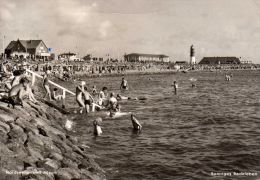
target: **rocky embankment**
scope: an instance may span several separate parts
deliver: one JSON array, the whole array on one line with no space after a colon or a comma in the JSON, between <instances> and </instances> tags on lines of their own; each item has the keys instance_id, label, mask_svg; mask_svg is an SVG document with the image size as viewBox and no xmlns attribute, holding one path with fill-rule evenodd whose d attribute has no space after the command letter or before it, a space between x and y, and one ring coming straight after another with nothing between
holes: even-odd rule
<instances>
[{"instance_id":1,"label":"rocky embankment","mask_svg":"<svg viewBox=\"0 0 260 180\"><path fill-rule=\"evenodd\" d=\"M24 103L24 107L17 106L13 109L6 106L8 105L0 102L0 180L19 180L23 179L38 180L72 180L105 179L102 169L92 159L87 147L82 147L75 137L65 130L64 126L66 119L62 113L44 103L35 104L30 102Z\"/></svg>"}]
</instances>

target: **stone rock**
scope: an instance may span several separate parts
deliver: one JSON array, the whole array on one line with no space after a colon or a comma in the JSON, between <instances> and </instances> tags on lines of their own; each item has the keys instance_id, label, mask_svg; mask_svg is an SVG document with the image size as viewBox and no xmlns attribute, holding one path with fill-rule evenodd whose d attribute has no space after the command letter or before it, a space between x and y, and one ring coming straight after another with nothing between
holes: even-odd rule
<instances>
[{"instance_id":1,"label":"stone rock","mask_svg":"<svg viewBox=\"0 0 260 180\"><path fill-rule=\"evenodd\" d=\"M44 143L40 135L36 134L32 134L32 132L29 132L28 135L28 144L32 145L31 146L43 149L44 147Z\"/></svg>"},{"instance_id":2,"label":"stone rock","mask_svg":"<svg viewBox=\"0 0 260 180\"><path fill-rule=\"evenodd\" d=\"M24 131L20 126L16 125L13 123L10 124L11 129L9 133L8 133L11 138L12 142L22 143L22 144L26 141L27 137L27 136L24 132Z\"/></svg>"},{"instance_id":3,"label":"stone rock","mask_svg":"<svg viewBox=\"0 0 260 180\"><path fill-rule=\"evenodd\" d=\"M78 141L71 133L69 136L64 128L63 115L52 107L40 102L36 105L30 102L26 103L24 108L17 106L15 109L7 108L5 103L1 104L0 101L0 179L6 179L10 180L23 179L51 180L72 179L97 179L100 177L97 173L103 173L99 167L86 153L83 148L79 148ZM36 169L39 171L47 172L47 174L31 174L15 176L8 176L5 174L1 174L5 170L15 170L19 171L32 170Z\"/></svg>"},{"instance_id":4,"label":"stone rock","mask_svg":"<svg viewBox=\"0 0 260 180\"><path fill-rule=\"evenodd\" d=\"M55 142L56 147L58 147L62 153L63 154L67 153L68 152L72 152L72 148L62 141L57 139L53 139L54 144Z\"/></svg>"},{"instance_id":5,"label":"stone rock","mask_svg":"<svg viewBox=\"0 0 260 180\"><path fill-rule=\"evenodd\" d=\"M3 128L8 134L10 131L10 126L7 124L1 121L0 122L0 128Z\"/></svg>"},{"instance_id":6,"label":"stone rock","mask_svg":"<svg viewBox=\"0 0 260 180\"><path fill-rule=\"evenodd\" d=\"M31 119L27 120L23 118L17 118L16 123L18 125L24 129L29 132L33 132L34 134L38 134L38 131L36 127L31 123Z\"/></svg>"},{"instance_id":7,"label":"stone rock","mask_svg":"<svg viewBox=\"0 0 260 180\"><path fill-rule=\"evenodd\" d=\"M0 142L5 143L7 142L8 138L6 130L2 127L0 125Z\"/></svg>"},{"instance_id":8,"label":"stone rock","mask_svg":"<svg viewBox=\"0 0 260 180\"><path fill-rule=\"evenodd\" d=\"M33 157L39 160L43 160L44 159L41 153L42 152L40 152L36 150L32 147L29 145L28 146L26 149L28 150L28 154Z\"/></svg>"},{"instance_id":9,"label":"stone rock","mask_svg":"<svg viewBox=\"0 0 260 180\"><path fill-rule=\"evenodd\" d=\"M36 167L36 163L38 160L39 159L33 156L28 156L23 159L24 164L30 165L28 166L30 167ZM24 168L27 169L27 167Z\"/></svg>"},{"instance_id":10,"label":"stone rock","mask_svg":"<svg viewBox=\"0 0 260 180\"><path fill-rule=\"evenodd\" d=\"M75 162L70 159L66 158L64 158L61 162L61 167L66 168L73 168L77 169L78 167L78 163Z\"/></svg>"},{"instance_id":11,"label":"stone rock","mask_svg":"<svg viewBox=\"0 0 260 180\"><path fill-rule=\"evenodd\" d=\"M49 152L51 153L47 156L50 158L58 161L62 161L63 159L63 158L62 154L55 152Z\"/></svg>"},{"instance_id":12,"label":"stone rock","mask_svg":"<svg viewBox=\"0 0 260 180\"><path fill-rule=\"evenodd\" d=\"M58 161L47 158L46 160L45 158L45 164L44 162L43 167L47 170L51 172L55 172L60 166L60 163Z\"/></svg>"},{"instance_id":13,"label":"stone rock","mask_svg":"<svg viewBox=\"0 0 260 180\"><path fill-rule=\"evenodd\" d=\"M33 119L32 119L31 123L35 125L36 127L39 126L45 126L49 124L47 120L46 122L45 119L37 118Z\"/></svg>"},{"instance_id":14,"label":"stone rock","mask_svg":"<svg viewBox=\"0 0 260 180\"><path fill-rule=\"evenodd\" d=\"M0 116L0 120L4 122L8 122L6 123L10 122L8 123L14 122L14 121L16 118L12 116L5 114L1 113Z\"/></svg>"},{"instance_id":15,"label":"stone rock","mask_svg":"<svg viewBox=\"0 0 260 180\"><path fill-rule=\"evenodd\" d=\"M100 171L101 169L98 164L94 162L95 161L91 158L84 158L78 166L79 169L86 169L91 172L97 172L98 169Z\"/></svg>"},{"instance_id":16,"label":"stone rock","mask_svg":"<svg viewBox=\"0 0 260 180\"><path fill-rule=\"evenodd\" d=\"M76 169L70 168L62 168L57 171L57 175L54 176L59 180L67 180L76 179L80 179L81 177L80 171Z\"/></svg>"},{"instance_id":17,"label":"stone rock","mask_svg":"<svg viewBox=\"0 0 260 180\"><path fill-rule=\"evenodd\" d=\"M66 135L61 131L56 128L54 128L50 126L44 126L43 129L48 133L46 134L50 134L50 136L57 136L58 138L64 140L62 139L66 139Z\"/></svg>"},{"instance_id":18,"label":"stone rock","mask_svg":"<svg viewBox=\"0 0 260 180\"><path fill-rule=\"evenodd\" d=\"M0 142L0 157L3 156L12 156L13 153L5 144Z\"/></svg>"},{"instance_id":19,"label":"stone rock","mask_svg":"<svg viewBox=\"0 0 260 180\"><path fill-rule=\"evenodd\" d=\"M29 179L44 180L53 180L55 179L54 174L54 173L48 171L43 168L40 168L28 167L25 172L27 172L27 174L24 174L22 177L22 179L26 180Z\"/></svg>"}]
</instances>

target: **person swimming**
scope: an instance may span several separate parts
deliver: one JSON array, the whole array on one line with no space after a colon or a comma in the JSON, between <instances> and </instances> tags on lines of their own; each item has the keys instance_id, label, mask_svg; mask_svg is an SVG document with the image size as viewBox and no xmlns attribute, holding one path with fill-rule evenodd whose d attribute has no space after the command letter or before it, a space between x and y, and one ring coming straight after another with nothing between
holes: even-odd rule
<instances>
[{"instance_id":1,"label":"person swimming","mask_svg":"<svg viewBox=\"0 0 260 180\"><path fill-rule=\"evenodd\" d=\"M128 83L123 76L122 81L120 87L121 90L128 90Z\"/></svg>"},{"instance_id":2,"label":"person swimming","mask_svg":"<svg viewBox=\"0 0 260 180\"><path fill-rule=\"evenodd\" d=\"M225 80L228 81L232 80L231 79L231 76L226 74L225 76Z\"/></svg>"},{"instance_id":3,"label":"person swimming","mask_svg":"<svg viewBox=\"0 0 260 180\"><path fill-rule=\"evenodd\" d=\"M102 118L98 118L93 121L94 131L94 135L99 136L103 133L101 128Z\"/></svg>"},{"instance_id":4,"label":"person swimming","mask_svg":"<svg viewBox=\"0 0 260 180\"><path fill-rule=\"evenodd\" d=\"M127 100L132 99L130 97L119 95L121 94L117 94L116 99L119 100Z\"/></svg>"},{"instance_id":5,"label":"person swimming","mask_svg":"<svg viewBox=\"0 0 260 180\"><path fill-rule=\"evenodd\" d=\"M119 100L142 100L140 101L144 100L148 100L147 99L145 96L135 97L131 97L123 96L119 94L117 94L116 99Z\"/></svg>"},{"instance_id":6,"label":"person swimming","mask_svg":"<svg viewBox=\"0 0 260 180\"><path fill-rule=\"evenodd\" d=\"M176 81L174 81L173 83L174 91L175 96L177 93L178 85Z\"/></svg>"},{"instance_id":7,"label":"person swimming","mask_svg":"<svg viewBox=\"0 0 260 180\"><path fill-rule=\"evenodd\" d=\"M92 89L92 94L94 97L97 93L97 90L95 84Z\"/></svg>"},{"instance_id":8,"label":"person swimming","mask_svg":"<svg viewBox=\"0 0 260 180\"><path fill-rule=\"evenodd\" d=\"M131 119L134 131L135 130L136 130L140 131L142 128L142 126L137 119L132 113L131 115Z\"/></svg>"}]
</instances>

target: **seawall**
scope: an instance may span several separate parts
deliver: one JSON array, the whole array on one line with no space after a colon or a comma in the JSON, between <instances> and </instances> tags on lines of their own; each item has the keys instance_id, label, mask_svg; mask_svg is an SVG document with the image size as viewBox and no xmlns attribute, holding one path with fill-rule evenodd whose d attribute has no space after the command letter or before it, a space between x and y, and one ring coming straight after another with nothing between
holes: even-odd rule
<instances>
[{"instance_id":1,"label":"seawall","mask_svg":"<svg viewBox=\"0 0 260 180\"><path fill-rule=\"evenodd\" d=\"M25 179L36 180L49 180L96 179L105 179L103 171L99 166L91 157L87 146L82 146L73 135L64 128L66 117L60 112L54 108L42 102L35 104L31 102L24 103L24 107L16 106L15 109L7 107L7 103L0 102L0 174L1 180L21 180Z\"/></svg>"}]
</instances>

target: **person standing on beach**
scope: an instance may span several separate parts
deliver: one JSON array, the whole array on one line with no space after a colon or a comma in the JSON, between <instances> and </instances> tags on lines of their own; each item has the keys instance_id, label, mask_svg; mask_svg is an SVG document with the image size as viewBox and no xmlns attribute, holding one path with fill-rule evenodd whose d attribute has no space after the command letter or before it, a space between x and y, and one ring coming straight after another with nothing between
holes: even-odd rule
<instances>
[{"instance_id":1,"label":"person standing on beach","mask_svg":"<svg viewBox=\"0 0 260 180\"><path fill-rule=\"evenodd\" d=\"M44 89L46 92L45 96L44 97L45 99L47 95L48 96L50 101L52 101L53 100L51 96L51 93L49 85L49 76L50 72L51 71L47 70L43 77L43 85Z\"/></svg>"},{"instance_id":2,"label":"person standing on beach","mask_svg":"<svg viewBox=\"0 0 260 180\"><path fill-rule=\"evenodd\" d=\"M85 108L85 104L83 100L83 94L85 90L84 89L85 83L86 82L82 81L80 86L79 84L76 88L76 102L78 103L80 110L80 111L78 112L83 113L83 109Z\"/></svg>"},{"instance_id":3,"label":"person standing on beach","mask_svg":"<svg viewBox=\"0 0 260 180\"><path fill-rule=\"evenodd\" d=\"M173 84L174 90L174 94L177 95L177 93L178 85L176 81L174 81Z\"/></svg>"},{"instance_id":4,"label":"person standing on beach","mask_svg":"<svg viewBox=\"0 0 260 180\"><path fill-rule=\"evenodd\" d=\"M122 81L120 87L121 90L128 90L128 83L123 76Z\"/></svg>"}]
</instances>

